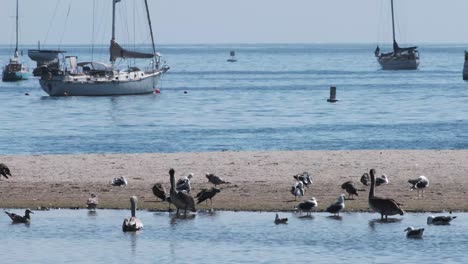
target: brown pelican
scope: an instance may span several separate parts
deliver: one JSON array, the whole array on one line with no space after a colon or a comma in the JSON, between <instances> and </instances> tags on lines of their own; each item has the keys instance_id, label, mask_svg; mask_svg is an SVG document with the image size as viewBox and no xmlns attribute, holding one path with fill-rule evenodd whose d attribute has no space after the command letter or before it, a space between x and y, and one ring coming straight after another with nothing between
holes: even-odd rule
<instances>
[{"instance_id":1,"label":"brown pelican","mask_svg":"<svg viewBox=\"0 0 468 264\"><path fill-rule=\"evenodd\" d=\"M210 173L207 173L206 176L209 182L215 185L215 187L218 185L223 184L225 184L230 183L225 181L220 177Z\"/></svg>"},{"instance_id":2,"label":"brown pelican","mask_svg":"<svg viewBox=\"0 0 468 264\"><path fill-rule=\"evenodd\" d=\"M312 180L309 173L307 172L303 172L302 174L298 174L293 176L297 181L302 181L305 187L307 187L312 184Z\"/></svg>"},{"instance_id":3,"label":"brown pelican","mask_svg":"<svg viewBox=\"0 0 468 264\"><path fill-rule=\"evenodd\" d=\"M406 236L409 238L415 238L419 239L422 238L424 230L424 228L418 229L416 229L410 226L403 231L405 231L407 232Z\"/></svg>"},{"instance_id":4,"label":"brown pelican","mask_svg":"<svg viewBox=\"0 0 468 264\"><path fill-rule=\"evenodd\" d=\"M197 204L200 204L201 202L210 200L210 204L212 205L212 199L215 195L221 191L220 189L213 187L212 188L206 189L201 190L196 196L196 198L198 198Z\"/></svg>"},{"instance_id":5,"label":"brown pelican","mask_svg":"<svg viewBox=\"0 0 468 264\"><path fill-rule=\"evenodd\" d=\"M3 176L7 179L10 178L7 176L11 176L11 173L9 168L4 163L0 163L0 179L2 175Z\"/></svg>"},{"instance_id":6,"label":"brown pelican","mask_svg":"<svg viewBox=\"0 0 468 264\"><path fill-rule=\"evenodd\" d=\"M288 218L280 218L278 214L276 214L275 221L274 220L275 224L279 225L277 224L287 224Z\"/></svg>"},{"instance_id":7,"label":"brown pelican","mask_svg":"<svg viewBox=\"0 0 468 264\"><path fill-rule=\"evenodd\" d=\"M187 175L189 176L184 176L179 179L176 184L176 190L179 191L185 191L188 193L190 193L191 189L191 184L190 180L193 176L193 173L191 173Z\"/></svg>"},{"instance_id":8,"label":"brown pelican","mask_svg":"<svg viewBox=\"0 0 468 264\"><path fill-rule=\"evenodd\" d=\"M13 223L30 223L31 217L30 219L30 214L34 214L33 213L30 209L26 209L25 212L25 216L21 216L14 213L12 213L5 211L5 212L11 219Z\"/></svg>"},{"instance_id":9,"label":"brown pelican","mask_svg":"<svg viewBox=\"0 0 468 264\"><path fill-rule=\"evenodd\" d=\"M183 209L185 215L187 214L187 210L189 210L193 212L196 212L195 203L193 197L192 197L187 193L182 191L180 192L176 190L175 181L175 176L174 178L175 171L171 168L169 172L170 176L170 180L171 186L170 195L171 203L172 203L176 206L177 210L177 216L179 213L179 209Z\"/></svg>"},{"instance_id":10,"label":"brown pelican","mask_svg":"<svg viewBox=\"0 0 468 264\"><path fill-rule=\"evenodd\" d=\"M346 190L347 194L348 192L349 198L347 199L351 199L351 197L355 195L358 196L359 196L357 192L358 190L352 181L348 181L344 183L341 186L342 189Z\"/></svg>"},{"instance_id":11,"label":"brown pelican","mask_svg":"<svg viewBox=\"0 0 468 264\"><path fill-rule=\"evenodd\" d=\"M167 194L166 190L162 184L160 183L156 183L152 188L153 194L158 198L162 200L160 201L164 201L163 202L167 200Z\"/></svg>"},{"instance_id":12,"label":"brown pelican","mask_svg":"<svg viewBox=\"0 0 468 264\"><path fill-rule=\"evenodd\" d=\"M302 212L306 212L306 215L309 216L311 215L311 211L319 206L318 205L318 204L315 197L313 197L309 200L305 201L298 204L297 209L299 209L301 213Z\"/></svg>"},{"instance_id":13,"label":"brown pelican","mask_svg":"<svg viewBox=\"0 0 468 264\"><path fill-rule=\"evenodd\" d=\"M339 212L343 210L345 207L345 202L344 204L345 199L345 195L343 194L341 194L338 199L337 202L329 206L326 210L326 212L333 213L331 214L338 215L339 217Z\"/></svg>"},{"instance_id":14,"label":"brown pelican","mask_svg":"<svg viewBox=\"0 0 468 264\"><path fill-rule=\"evenodd\" d=\"M297 196L304 196L304 185L302 181L295 181L292 186L290 192L295 196L295 200L297 200Z\"/></svg>"},{"instance_id":15,"label":"brown pelican","mask_svg":"<svg viewBox=\"0 0 468 264\"><path fill-rule=\"evenodd\" d=\"M371 185L369 193L369 198L368 202L370 207L371 208L375 211L381 214L381 218L383 221L384 215L386 219L387 219L389 215L394 215L398 214L403 215L404 211L401 209L399 204L395 201L393 199L376 197L375 194L375 171L376 170L372 169L370 171Z\"/></svg>"},{"instance_id":16,"label":"brown pelican","mask_svg":"<svg viewBox=\"0 0 468 264\"><path fill-rule=\"evenodd\" d=\"M360 180L363 185L368 186L369 182L369 175L368 173L364 173L361 177Z\"/></svg>"},{"instance_id":17,"label":"brown pelican","mask_svg":"<svg viewBox=\"0 0 468 264\"><path fill-rule=\"evenodd\" d=\"M131 207L131 217L127 217L124 221L122 225L122 230L125 232L132 232L137 231L143 228L143 224L140 219L136 217L137 201L137 197L133 195L130 199Z\"/></svg>"},{"instance_id":18,"label":"brown pelican","mask_svg":"<svg viewBox=\"0 0 468 264\"><path fill-rule=\"evenodd\" d=\"M384 174L380 177L375 179L376 186L379 186L384 184L388 184L389 182L388 177Z\"/></svg>"},{"instance_id":19,"label":"brown pelican","mask_svg":"<svg viewBox=\"0 0 468 264\"><path fill-rule=\"evenodd\" d=\"M87 200L87 208L90 210L96 210L98 203L98 198L96 194L92 193L88 199Z\"/></svg>"},{"instance_id":20,"label":"brown pelican","mask_svg":"<svg viewBox=\"0 0 468 264\"><path fill-rule=\"evenodd\" d=\"M435 217L433 216L429 216L427 219L427 224L440 225L449 225L452 220L456 218L456 216L439 216Z\"/></svg>"},{"instance_id":21,"label":"brown pelican","mask_svg":"<svg viewBox=\"0 0 468 264\"><path fill-rule=\"evenodd\" d=\"M424 176L420 176L416 179L412 180L408 180L409 183L412 184L411 190L417 189L418 198L420 195L420 190L422 194L422 197L424 197L424 192L425 188L429 186L429 182L427 178Z\"/></svg>"},{"instance_id":22,"label":"brown pelican","mask_svg":"<svg viewBox=\"0 0 468 264\"><path fill-rule=\"evenodd\" d=\"M111 183L114 186L126 186L128 184L127 180L124 176L120 176L122 177L114 178Z\"/></svg>"}]
</instances>

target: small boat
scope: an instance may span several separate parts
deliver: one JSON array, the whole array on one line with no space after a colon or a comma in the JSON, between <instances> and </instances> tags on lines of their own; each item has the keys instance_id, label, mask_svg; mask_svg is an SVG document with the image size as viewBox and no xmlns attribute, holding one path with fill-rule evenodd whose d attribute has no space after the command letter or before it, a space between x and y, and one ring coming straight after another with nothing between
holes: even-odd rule
<instances>
[{"instance_id":1,"label":"small boat","mask_svg":"<svg viewBox=\"0 0 468 264\"><path fill-rule=\"evenodd\" d=\"M412 47L400 48L396 40L395 31L394 7L393 0L391 0L392 29L393 35L393 51L388 53L381 53L379 46L378 45L374 53L377 59L383 70L416 70L419 65L419 54L418 47L414 46Z\"/></svg>"},{"instance_id":2,"label":"small boat","mask_svg":"<svg viewBox=\"0 0 468 264\"><path fill-rule=\"evenodd\" d=\"M4 67L2 77L2 81L7 82L12 82L16 81L25 80L29 78L28 69L21 63L19 59L18 38L18 34L19 12L19 5L18 0L16 0L16 44L15 48L14 57L10 59L8 64Z\"/></svg>"},{"instance_id":3,"label":"small boat","mask_svg":"<svg viewBox=\"0 0 468 264\"><path fill-rule=\"evenodd\" d=\"M465 51L464 54L464 61L463 76L463 80L468 80L468 51Z\"/></svg>"},{"instance_id":4,"label":"small boat","mask_svg":"<svg viewBox=\"0 0 468 264\"><path fill-rule=\"evenodd\" d=\"M230 58L226 60L228 61L226 62L237 62L237 59L235 57L235 51L230 51Z\"/></svg>"}]
</instances>

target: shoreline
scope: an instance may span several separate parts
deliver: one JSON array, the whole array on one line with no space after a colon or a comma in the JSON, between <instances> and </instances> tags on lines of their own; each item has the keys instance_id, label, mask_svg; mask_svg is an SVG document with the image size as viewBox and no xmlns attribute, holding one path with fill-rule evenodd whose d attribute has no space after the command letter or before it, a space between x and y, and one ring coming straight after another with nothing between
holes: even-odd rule
<instances>
[{"instance_id":1,"label":"shoreline","mask_svg":"<svg viewBox=\"0 0 468 264\"><path fill-rule=\"evenodd\" d=\"M353 180L360 191L356 200L346 200L345 212L370 212L367 203L368 188L359 182L361 175L375 167L378 176L385 173L389 178L389 184L376 188L376 195L395 199L408 212L468 211L468 201L466 197L468 182L468 150L354 150L350 151L268 151L177 153L117 154L41 155L0 155L0 162L5 164L11 169L12 177L0 180L0 208L66 208L70 209L85 208L87 199L92 192L99 196L99 209L125 209L129 207L128 197L135 195L139 198L139 209L167 211L168 203L158 202L151 189L155 182L161 182L169 190L169 169L174 168L176 172L176 179L193 172L191 196L195 196L200 189L214 186L205 179L205 173L209 172L220 176L231 183L220 187L222 191L213 198L213 206L214 210L233 211L263 211L268 212L281 211L292 212L300 201L316 197L319 205L317 210L322 212L344 192L340 187L343 182ZM305 195L294 201L294 197L289 191L294 180L292 176L307 171L312 175L313 183ZM408 180L416 178L422 174L429 178L430 184L425 193L425 198L417 197L417 191L410 191ZM111 186L110 181L115 177L125 176L129 182L128 186L122 187ZM203 203L196 208L202 210L211 208Z\"/></svg>"}]
</instances>

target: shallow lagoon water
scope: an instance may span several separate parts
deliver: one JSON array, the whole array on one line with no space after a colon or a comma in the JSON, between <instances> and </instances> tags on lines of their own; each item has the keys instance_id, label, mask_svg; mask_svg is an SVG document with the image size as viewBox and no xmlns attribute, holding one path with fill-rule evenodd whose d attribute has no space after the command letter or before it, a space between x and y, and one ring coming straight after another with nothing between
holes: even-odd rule
<instances>
[{"instance_id":1,"label":"shallow lagoon water","mask_svg":"<svg viewBox=\"0 0 468 264\"><path fill-rule=\"evenodd\" d=\"M121 231L122 220L130 214L129 210L98 210L95 214L84 210L67 210L35 211L30 225L11 224L5 215L0 222L0 227L2 231L0 252L3 259L10 262L49 263L53 261L59 263L304 263L349 263L351 257L354 263L466 263L468 259L466 251L468 227L468 213L453 213L458 217L448 226L430 226L426 224L427 213L411 213L387 223L380 222L379 215L374 213L345 213L339 218L334 218L326 213L315 213L310 217L302 217L295 213L280 213L280 217L289 217L289 223L285 225L274 225L274 212L238 212L222 211L210 213L200 212L193 218L176 218L174 214L163 212L137 211L137 215L144 224L144 229L136 233L125 233ZM423 239L407 239L403 230L409 226L426 228ZM11 210L18 213L24 210Z\"/></svg>"}]
</instances>

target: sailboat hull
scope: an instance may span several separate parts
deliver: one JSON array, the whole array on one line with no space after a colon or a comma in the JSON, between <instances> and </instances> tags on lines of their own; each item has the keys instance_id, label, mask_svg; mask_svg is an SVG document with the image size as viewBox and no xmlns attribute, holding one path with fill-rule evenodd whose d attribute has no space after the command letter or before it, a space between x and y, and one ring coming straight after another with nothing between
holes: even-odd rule
<instances>
[{"instance_id":1,"label":"sailboat hull","mask_svg":"<svg viewBox=\"0 0 468 264\"><path fill-rule=\"evenodd\" d=\"M418 58L414 59L401 58L392 56L390 57L386 57L378 58L378 61L381 66L383 70L414 70L418 69L419 64L419 60Z\"/></svg>"},{"instance_id":2,"label":"sailboat hull","mask_svg":"<svg viewBox=\"0 0 468 264\"><path fill-rule=\"evenodd\" d=\"M21 71L15 72L3 71L2 80L2 81L7 82L13 82L18 81L25 80L29 79L29 73L27 72Z\"/></svg>"}]
</instances>

